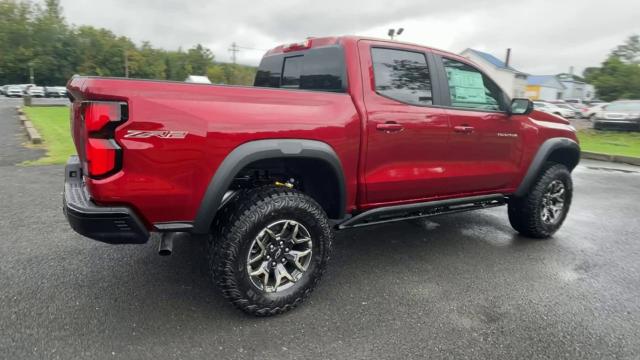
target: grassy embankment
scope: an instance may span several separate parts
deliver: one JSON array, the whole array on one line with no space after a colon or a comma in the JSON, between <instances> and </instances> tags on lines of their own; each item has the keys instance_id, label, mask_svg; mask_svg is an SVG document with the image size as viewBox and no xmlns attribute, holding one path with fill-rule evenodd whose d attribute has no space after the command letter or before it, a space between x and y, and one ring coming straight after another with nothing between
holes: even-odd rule
<instances>
[{"instance_id":1,"label":"grassy embankment","mask_svg":"<svg viewBox=\"0 0 640 360\"><path fill-rule=\"evenodd\" d=\"M70 132L69 115L69 108L65 107L25 107L24 110L28 118L33 124L40 134L43 140L42 146L46 149L46 153L44 157L36 160L23 163L25 165L38 165L65 164L69 156L76 153Z\"/></svg>"}]
</instances>

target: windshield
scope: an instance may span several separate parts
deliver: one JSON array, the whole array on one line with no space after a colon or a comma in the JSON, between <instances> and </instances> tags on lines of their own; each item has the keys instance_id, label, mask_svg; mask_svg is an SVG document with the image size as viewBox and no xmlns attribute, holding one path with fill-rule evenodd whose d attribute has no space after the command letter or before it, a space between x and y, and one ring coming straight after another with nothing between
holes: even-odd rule
<instances>
[{"instance_id":1,"label":"windshield","mask_svg":"<svg viewBox=\"0 0 640 360\"><path fill-rule=\"evenodd\" d=\"M634 102L628 101L630 102L615 102L610 104L606 106L606 111L636 111L640 112L640 101L632 101Z\"/></svg>"}]
</instances>

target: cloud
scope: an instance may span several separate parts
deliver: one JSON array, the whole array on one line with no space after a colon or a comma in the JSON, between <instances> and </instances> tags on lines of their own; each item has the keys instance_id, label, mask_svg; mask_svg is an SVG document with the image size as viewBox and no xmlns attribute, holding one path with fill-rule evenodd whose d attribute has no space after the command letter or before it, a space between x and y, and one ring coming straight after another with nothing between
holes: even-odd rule
<instances>
[{"instance_id":1,"label":"cloud","mask_svg":"<svg viewBox=\"0 0 640 360\"><path fill-rule=\"evenodd\" d=\"M104 27L138 41L149 40L156 46L170 49L187 48L199 42L208 46L220 61L230 61L229 46L234 41L244 47L264 50L283 43L298 41L308 36L320 36L349 34L385 37L388 27L405 27L405 33L398 39L458 52L468 47L488 51L502 58L506 48L513 48L513 65L522 71L532 73L555 73L567 71L573 65L579 73L585 66L594 66L602 62L610 50L631 34L640 32L637 16L640 12L640 1L611 0L607 2L574 0L548 1L479 0L466 2L413 0L388 2L326 0L322 1L297 1L193 0L189 1L117 0L106 1L62 0L65 15L71 23ZM238 56L239 62L256 65L262 55L262 50L242 49Z\"/></svg>"}]
</instances>

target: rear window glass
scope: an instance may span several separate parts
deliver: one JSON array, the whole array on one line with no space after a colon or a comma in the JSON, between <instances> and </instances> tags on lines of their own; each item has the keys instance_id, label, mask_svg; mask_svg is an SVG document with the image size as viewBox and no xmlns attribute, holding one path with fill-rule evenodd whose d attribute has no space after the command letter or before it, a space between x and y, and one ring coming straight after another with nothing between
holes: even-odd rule
<instances>
[{"instance_id":1,"label":"rear window glass","mask_svg":"<svg viewBox=\"0 0 640 360\"><path fill-rule=\"evenodd\" d=\"M294 57L286 57L284 60L283 72L282 79L282 83L281 87L286 88L294 88L296 89L300 87L300 81L303 56L296 56Z\"/></svg>"},{"instance_id":2,"label":"rear window glass","mask_svg":"<svg viewBox=\"0 0 640 360\"><path fill-rule=\"evenodd\" d=\"M329 46L318 48L313 48L308 50L267 56L261 62L256 75L254 86L323 91L340 92L345 92L347 87L346 75L343 50L341 46Z\"/></svg>"}]
</instances>

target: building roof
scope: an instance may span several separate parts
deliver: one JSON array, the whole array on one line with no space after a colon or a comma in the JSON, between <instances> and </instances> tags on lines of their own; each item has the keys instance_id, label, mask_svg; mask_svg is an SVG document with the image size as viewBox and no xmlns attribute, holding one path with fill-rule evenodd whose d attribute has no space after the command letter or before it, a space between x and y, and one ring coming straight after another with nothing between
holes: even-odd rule
<instances>
[{"instance_id":1,"label":"building roof","mask_svg":"<svg viewBox=\"0 0 640 360\"><path fill-rule=\"evenodd\" d=\"M571 82L584 84L586 83L582 77L577 76L573 74L565 73L561 73L556 75L557 78L562 82Z\"/></svg>"},{"instance_id":2,"label":"building roof","mask_svg":"<svg viewBox=\"0 0 640 360\"><path fill-rule=\"evenodd\" d=\"M529 75L527 79L528 85L536 85L549 87L553 87L559 89L564 89L565 87L557 78L556 76L552 75Z\"/></svg>"},{"instance_id":3,"label":"building roof","mask_svg":"<svg viewBox=\"0 0 640 360\"><path fill-rule=\"evenodd\" d=\"M491 54L474 49L468 48L463 52L470 52L474 53L497 68L500 69L510 70L511 71L524 74L520 71L510 66L507 66L504 61L503 61Z\"/></svg>"}]
</instances>

